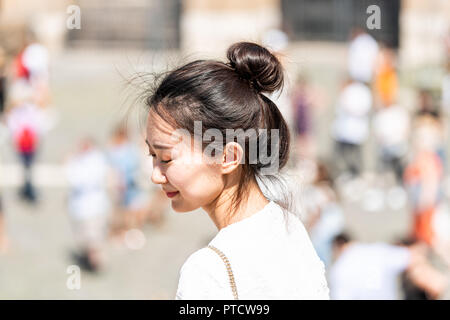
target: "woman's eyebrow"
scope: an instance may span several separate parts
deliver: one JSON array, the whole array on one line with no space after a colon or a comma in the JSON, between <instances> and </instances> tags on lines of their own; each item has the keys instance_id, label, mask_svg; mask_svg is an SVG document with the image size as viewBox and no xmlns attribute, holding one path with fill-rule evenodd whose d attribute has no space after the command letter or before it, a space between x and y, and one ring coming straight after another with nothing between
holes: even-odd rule
<instances>
[{"instance_id":1,"label":"woman's eyebrow","mask_svg":"<svg viewBox=\"0 0 450 320\"><path fill-rule=\"evenodd\" d=\"M165 150L173 148L170 146L168 146L160 144L155 144L152 146L156 149L161 149ZM151 149L151 147L147 139L145 141L149 148Z\"/></svg>"}]
</instances>

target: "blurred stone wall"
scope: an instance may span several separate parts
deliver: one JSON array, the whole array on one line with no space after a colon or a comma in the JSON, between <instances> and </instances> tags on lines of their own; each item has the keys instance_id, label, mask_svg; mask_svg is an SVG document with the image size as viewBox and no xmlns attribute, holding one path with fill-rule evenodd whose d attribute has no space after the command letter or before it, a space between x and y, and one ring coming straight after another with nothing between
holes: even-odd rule
<instances>
[{"instance_id":1,"label":"blurred stone wall","mask_svg":"<svg viewBox=\"0 0 450 320\"><path fill-rule=\"evenodd\" d=\"M279 0L231 0L227 1L219 0L184 0L183 4L181 20L181 49L186 53L200 53L213 56L219 55L223 55L226 49L231 43L242 40L260 41L263 33L272 28L280 28L282 20L281 5Z\"/></svg>"},{"instance_id":2,"label":"blurred stone wall","mask_svg":"<svg viewBox=\"0 0 450 320\"><path fill-rule=\"evenodd\" d=\"M450 1L446 0L402 0L402 4L400 16L400 59L403 68L413 68L428 65L442 64L445 58L444 37L450 30Z\"/></svg>"}]
</instances>

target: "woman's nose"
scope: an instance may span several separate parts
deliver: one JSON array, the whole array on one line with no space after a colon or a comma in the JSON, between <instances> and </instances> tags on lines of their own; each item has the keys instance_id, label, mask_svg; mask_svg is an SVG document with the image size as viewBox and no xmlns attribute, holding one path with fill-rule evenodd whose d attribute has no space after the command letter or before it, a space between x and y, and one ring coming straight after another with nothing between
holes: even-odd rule
<instances>
[{"instance_id":1,"label":"woman's nose","mask_svg":"<svg viewBox=\"0 0 450 320\"><path fill-rule=\"evenodd\" d=\"M152 173L151 179L154 184L162 184L167 182L167 180L165 176L161 170L159 166L154 166Z\"/></svg>"}]
</instances>

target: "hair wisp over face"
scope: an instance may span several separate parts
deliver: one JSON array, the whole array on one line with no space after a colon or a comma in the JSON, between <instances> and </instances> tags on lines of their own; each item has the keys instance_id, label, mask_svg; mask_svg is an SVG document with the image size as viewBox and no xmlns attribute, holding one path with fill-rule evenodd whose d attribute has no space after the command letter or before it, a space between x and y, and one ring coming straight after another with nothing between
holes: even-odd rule
<instances>
[{"instance_id":1,"label":"hair wisp over face","mask_svg":"<svg viewBox=\"0 0 450 320\"><path fill-rule=\"evenodd\" d=\"M287 164L290 147L290 136L287 124L277 106L265 95L282 89L284 81L283 69L278 59L267 49L257 44L248 42L240 42L232 45L227 52L228 62L209 60L196 60L166 73L152 94L147 95L146 103L149 108L175 129L183 129L190 133L194 139L201 139L207 130L213 129L221 133L223 138L218 149L223 151L227 142L227 130L256 132L258 154L267 154L271 160L276 160L277 166L275 172L268 170L275 161L251 161L250 146L253 141L251 135L237 136L233 141L239 143L244 151L241 174L236 192L233 196L233 213L238 208L242 201L248 198L248 185L253 182L265 184L266 178L272 181L277 179L277 173ZM276 202L285 209L289 209L288 201L274 198L265 194L267 198ZM195 127L197 120L201 123L201 137ZM271 133L274 129L277 134L274 139ZM206 143L202 139L202 147L206 149Z\"/></svg>"}]
</instances>

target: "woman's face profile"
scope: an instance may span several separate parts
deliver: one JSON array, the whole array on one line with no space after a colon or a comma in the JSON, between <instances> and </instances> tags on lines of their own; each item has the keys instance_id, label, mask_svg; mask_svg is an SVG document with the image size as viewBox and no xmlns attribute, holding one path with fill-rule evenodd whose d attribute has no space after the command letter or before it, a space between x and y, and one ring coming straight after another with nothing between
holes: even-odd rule
<instances>
[{"instance_id":1,"label":"woman's face profile","mask_svg":"<svg viewBox=\"0 0 450 320\"><path fill-rule=\"evenodd\" d=\"M174 135L175 129L162 119L161 117L151 110L148 117L146 130L147 136L146 140L153 163L153 168L151 179L153 183L161 185L162 189L170 199L172 208L178 212L188 212L206 206L216 199L222 193L224 186L223 177L220 164L208 163L202 160L202 152L201 147L193 143L188 135Z\"/></svg>"}]
</instances>

